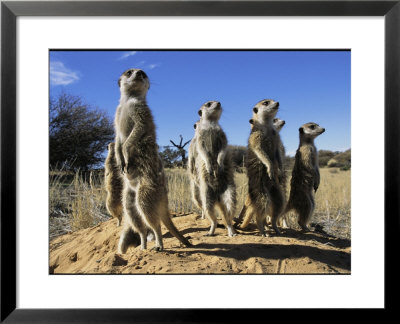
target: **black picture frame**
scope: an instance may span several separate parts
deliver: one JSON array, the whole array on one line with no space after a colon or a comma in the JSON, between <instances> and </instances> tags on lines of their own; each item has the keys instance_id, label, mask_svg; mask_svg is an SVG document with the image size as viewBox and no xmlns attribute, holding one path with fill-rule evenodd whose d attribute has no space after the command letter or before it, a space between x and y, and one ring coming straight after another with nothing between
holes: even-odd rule
<instances>
[{"instance_id":1,"label":"black picture frame","mask_svg":"<svg viewBox=\"0 0 400 324\"><path fill-rule=\"evenodd\" d=\"M126 1L120 2L98 1L1 1L1 243L1 322L10 323L71 323L148 322L179 323L220 322L234 321L242 310L214 309L210 315L210 310L198 309L28 309L16 309L16 170L16 34L16 17L21 16L384 16L385 23L385 179L385 309L393 309L396 305L394 297L389 297L398 282L398 275L394 273L388 250L390 240L398 237L400 224L399 217L399 161L400 149L399 144L400 64L400 0L388 1L359 1L355 0L343 1L311 1L287 0L237 1L179 1ZM252 310L252 318L265 316L265 309Z\"/></svg>"}]
</instances>

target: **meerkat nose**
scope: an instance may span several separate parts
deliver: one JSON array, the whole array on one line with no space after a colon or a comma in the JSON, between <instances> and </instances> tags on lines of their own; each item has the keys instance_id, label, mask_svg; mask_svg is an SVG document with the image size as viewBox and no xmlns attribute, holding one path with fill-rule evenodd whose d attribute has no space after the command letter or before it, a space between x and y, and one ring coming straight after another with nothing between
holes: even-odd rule
<instances>
[{"instance_id":1,"label":"meerkat nose","mask_svg":"<svg viewBox=\"0 0 400 324\"><path fill-rule=\"evenodd\" d=\"M143 71L142 70L138 70L136 73L136 75L142 77L142 79L145 75Z\"/></svg>"},{"instance_id":2,"label":"meerkat nose","mask_svg":"<svg viewBox=\"0 0 400 324\"><path fill-rule=\"evenodd\" d=\"M216 108L219 108L217 109L221 108L221 106L220 102L216 102Z\"/></svg>"},{"instance_id":3,"label":"meerkat nose","mask_svg":"<svg viewBox=\"0 0 400 324\"><path fill-rule=\"evenodd\" d=\"M322 128L322 133L325 132L325 128Z\"/></svg>"}]
</instances>

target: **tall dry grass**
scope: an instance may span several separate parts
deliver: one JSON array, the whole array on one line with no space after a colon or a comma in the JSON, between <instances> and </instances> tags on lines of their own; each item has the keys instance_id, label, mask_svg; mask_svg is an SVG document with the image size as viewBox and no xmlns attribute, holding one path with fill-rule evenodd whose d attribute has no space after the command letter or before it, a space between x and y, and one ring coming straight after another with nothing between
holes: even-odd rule
<instances>
[{"instance_id":1,"label":"tall dry grass","mask_svg":"<svg viewBox=\"0 0 400 324\"><path fill-rule=\"evenodd\" d=\"M103 187L103 174L93 173L89 175L78 172L74 174L69 174L65 172L52 172L50 178L50 236L55 237L63 233L93 226L110 218L105 207L106 193ZM332 168L322 168L321 173L321 183L315 197L316 201L316 208L311 221L323 225L327 232L340 237L350 238L351 210L351 198L350 171L342 171ZM172 213L180 215L196 212L200 213L192 202L188 172L184 169L166 169L165 173L168 184L169 207ZM235 180L237 191L237 214L239 213L244 203L247 193L247 177L245 173L235 173ZM289 223L291 227L297 228L296 217L292 212L289 216ZM286 190L289 194L290 187Z\"/></svg>"},{"instance_id":2,"label":"tall dry grass","mask_svg":"<svg viewBox=\"0 0 400 324\"><path fill-rule=\"evenodd\" d=\"M50 171L49 194L50 238L52 238L70 231L73 231L93 226L110 218L105 207L106 192L103 188L103 184L102 175L95 173L82 173L78 171L74 174L69 172L61 171Z\"/></svg>"},{"instance_id":3,"label":"tall dry grass","mask_svg":"<svg viewBox=\"0 0 400 324\"><path fill-rule=\"evenodd\" d=\"M346 238L350 238L351 230L351 171L342 171L337 168L320 168L321 180L319 188L315 196L316 207L311 222L321 224L324 228L324 230L333 235ZM169 198L170 208L173 213L182 214L190 213L194 211L200 213L193 204L191 198L189 178L185 169L166 169L166 175L168 180ZM245 173L235 173L235 180L237 192L237 198L238 202L236 208L238 214L243 206L247 193L247 177ZM292 212L288 214L289 224L291 228L299 228L297 224L297 216ZM289 177L287 191L287 195L289 195L290 189L290 175Z\"/></svg>"},{"instance_id":4,"label":"tall dry grass","mask_svg":"<svg viewBox=\"0 0 400 324\"><path fill-rule=\"evenodd\" d=\"M347 238L351 237L351 170L342 171L337 168L320 168L321 179L320 186L315 196L316 206L312 220L312 221L323 225L325 230L329 233L333 233L337 236Z\"/></svg>"}]
</instances>

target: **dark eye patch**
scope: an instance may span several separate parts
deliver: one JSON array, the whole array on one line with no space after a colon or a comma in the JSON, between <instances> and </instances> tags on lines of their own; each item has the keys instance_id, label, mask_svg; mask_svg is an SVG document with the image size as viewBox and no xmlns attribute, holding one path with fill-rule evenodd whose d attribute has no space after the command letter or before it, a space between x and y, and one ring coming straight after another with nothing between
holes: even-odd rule
<instances>
[{"instance_id":1,"label":"dark eye patch","mask_svg":"<svg viewBox=\"0 0 400 324\"><path fill-rule=\"evenodd\" d=\"M263 105L268 106L270 103L270 101L266 100L268 101L264 101L263 104Z\"/></svg>"},{"instance_id":2,"label":"dark eye patch","mask_svg":"<svg viewBox=\"0 0 400 324\"><path fill-rule=\"evenodd\" d=\"M258 112L258 108L254 107L253 110L253 112L257 114Z\"/></svg>"},{"instance_id":3,"label":"dark eye patch","mask_svg":"<svg viewBox=\"0 0 400 324\"><path fill-rule=\"evenodd\" d=\"M202 111L200 109L198 112L199 117L200 116L202 116Z\"/></svg>"}]
</instances>

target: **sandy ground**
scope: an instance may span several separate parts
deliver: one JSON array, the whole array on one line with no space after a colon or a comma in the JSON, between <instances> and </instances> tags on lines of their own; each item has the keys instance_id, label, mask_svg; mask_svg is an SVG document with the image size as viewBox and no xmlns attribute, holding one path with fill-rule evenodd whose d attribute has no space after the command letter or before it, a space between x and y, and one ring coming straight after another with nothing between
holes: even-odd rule
<instances>
[{"instance_id":1,"label":"sandy ground","mask_svg":"<svg viewBox=\"0 0 400 324\"><path fill-rule=\"evenodd\" d=\"M302 233L291 229L284 230L281 237L271 233L271 237L261 237L253 224L249 225L249 231L238 231L238 236L228 238L226 229L221 226L217 228L216 235L212 237L204 236L207 232L209 227L209 221L200 219L198 215L192 214L173 218L175 225L192 243L193 247L189 248L185 247L163 227L163 234L164 250L160 252L150 250L154 245L154 241L148 244L148 249L143 251L139 247L129 248L126 254L122 255L117 254L119 235L121 227L116 227L116 220L109 220L94 227L70 233L56 238L50 242L50 255L49 272L56 274L106 273L111 274L125 273L132 274L339 274L350 274L351 266L351 248L349 240L335 238L319 232Z\"/></svg>"}]
</instances>

